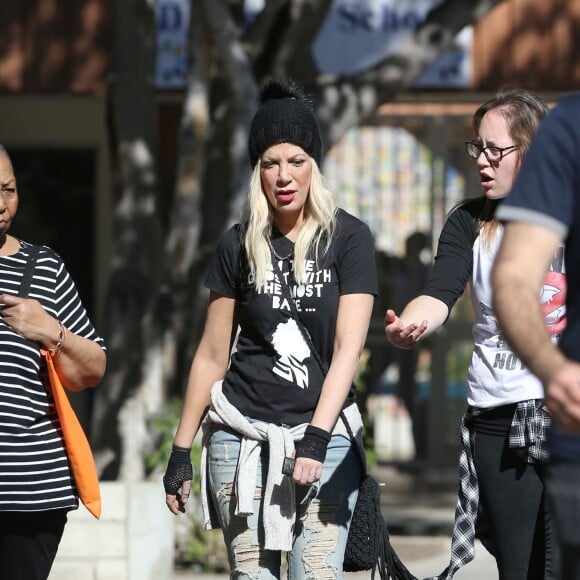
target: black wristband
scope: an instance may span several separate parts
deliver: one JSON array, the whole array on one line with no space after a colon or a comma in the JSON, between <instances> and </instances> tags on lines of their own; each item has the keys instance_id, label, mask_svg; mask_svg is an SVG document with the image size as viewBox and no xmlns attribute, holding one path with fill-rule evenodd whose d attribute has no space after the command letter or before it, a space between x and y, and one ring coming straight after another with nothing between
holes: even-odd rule
<instances>
[{"instance_id":1,"label":"black wristband","mask_svg":"<svg viewBox=\"0 0 580 580\"><path fill-rule=\"evenodd\" d=\"M321 439L327 443L331 441L331 434L327 431L321 428L312 425L308 425L305 430L305 435L313 435Z\"/></svg>"},{"instance_id":2,"label":"black wristband","mask_svg":"<svg viewBox=\"0 0 580 580\"><path fill-rule=\"evenodd\" d=\"M191 449L177 446L173 444L170 460L172 459L175 461L180 463L189 462L190 460Z\"/></svg>"},{"instance_id":3,"label":"black wristband","mask_svg":"<svg viewBox=\"0 0 580 580\"><path fill-rule=\"evenodd\" d=\"M310 425L305 430L303 439L297 442L295 446L295 457L306 457L323 463L325 459L328 444L331 438L331 434L323 429Z\"/></svg>"}]
</instances>

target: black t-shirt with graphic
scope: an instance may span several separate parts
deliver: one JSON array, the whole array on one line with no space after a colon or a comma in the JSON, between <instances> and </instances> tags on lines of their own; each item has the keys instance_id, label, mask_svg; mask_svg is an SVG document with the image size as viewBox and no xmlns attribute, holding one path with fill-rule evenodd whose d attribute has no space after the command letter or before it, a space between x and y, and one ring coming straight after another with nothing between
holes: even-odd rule
<instances>
[{"instance_id":1,"label":"black t-shirt with graphic","mask_svg":"<svg viewBox=\"0 0 580 580\"><path fill-rule=\"evenodd\" d=\"M310 421L319 397L323 381L322 373L295 320L284 296L284 291L272 270L268 271L268 279L264 287L256 289L251 279L245 254L240 225L236 225L224 234L220 240L205 281L206 287L220 294L236 299L240 331L229 369L224 380L223 392L231 403L246 416L270 422L293 425ZM292 242L278 233L273 234L272 244L278 257L278 265L289 286L302 322L306 327L324 363L328 368L332 357L339 297L346 294L367 293L376 296L378 289L373 240L368 226L353 216L339 209L336 231L328 251L316 261L313 256L306 264L307 282L297 286L292 275ZM349 401L355 396L351 389Z\"/></svg>"}]
</instances>

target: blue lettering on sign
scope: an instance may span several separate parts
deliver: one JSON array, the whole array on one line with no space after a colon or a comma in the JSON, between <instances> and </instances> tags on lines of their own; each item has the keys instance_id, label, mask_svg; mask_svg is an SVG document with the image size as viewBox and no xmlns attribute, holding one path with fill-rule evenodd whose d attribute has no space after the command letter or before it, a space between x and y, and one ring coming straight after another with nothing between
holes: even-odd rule
<instances>
[{"instance_id":1,"label":"blue lettering on sign","mask_svg":"<svg viewBox=\"0 0 580 580\"><path fill-rule=\"evenodd\" d=\"M383 9L382 30L387 31L414 30L422 23L423 19L416 11L410 10L403 12L397 12L390 9L384 5Z\"/></svg>"},{"instance_id":2,"label":"blue lettering on sign","mask_svg":"<svg viewBox=\"0 0 580 580\"><path fill-rule=\"evenodd\" d=\"M423 21L423 17L415 10L397 11L387 6L382 6L382 14L376 12L362 7L348 6L338 6L337 12L338 22L338 29L344 32L352 32L358 30L373 32L387 32L414 31Z\"/></svg>"},{"instance_id":3,"label":"blue lettering on sign","mask_svg":"<svg viewBox=\"0 0 580 580\"><path fill-rule=\"evenodd\" d=\"M337 14L339 18L338 26L339 30L346 32L350 32L358 29L370 31L377 27L372 25L373 12L369 10L363 9L358 10L347 6L342 6L338 8Z\"/></svg>"},{"instance_id":4,"label":"blue lettering on sign","mask_svg":"<svg viewBox=\"0 0 580 580\"><path fill-rule=\"evenodd\" d=\"M182 20L183 16L179 5L177 4L164 3L160 8L158 16L158 30L161 32L170 32L178 30L182 28Z\"/></svg>"}]
</instances>

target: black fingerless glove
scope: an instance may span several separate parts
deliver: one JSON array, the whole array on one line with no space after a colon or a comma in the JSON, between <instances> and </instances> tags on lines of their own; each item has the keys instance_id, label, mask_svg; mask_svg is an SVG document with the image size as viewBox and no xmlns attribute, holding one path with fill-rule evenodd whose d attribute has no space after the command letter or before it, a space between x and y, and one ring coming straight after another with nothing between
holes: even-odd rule
<instances>
[{"instance_id":1,"label":"black fingerless glove","mask_svg":"<svg viewBox=\"0 0 580 580\"><path fill-rule=\"evenodd\" d=\"M192 480L193 476L193 470L190 458L190 449L180 447L173 445L172 452L168 461L166 472L163 478L163 482L166 493L174 496L182 486L183 482Z\"/></svg>"},{"instance_id":2,"label":"black fingerless glove","mask_svg":"<svg viewBox=\"0 0 580 580\"><path fill-rule=\"evenodd\" d=\"M328 444L331 438L331 434L323 429L310 425L305 429L304 438L295 444L295 458L302 457L310 458L323 463L325 459Z\"/></svg>"}]
</instances>

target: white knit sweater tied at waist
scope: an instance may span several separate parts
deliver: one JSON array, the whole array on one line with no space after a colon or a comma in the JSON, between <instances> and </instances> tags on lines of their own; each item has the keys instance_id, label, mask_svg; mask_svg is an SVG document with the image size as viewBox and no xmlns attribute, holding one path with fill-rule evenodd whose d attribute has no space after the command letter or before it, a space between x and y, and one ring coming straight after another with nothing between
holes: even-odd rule
<instances>
[{"instance_id":1,"label":"white knit sweater tied at waist","mask_svg":"<svg viewBox=\"0 0 580 580\"><path fill-rule=\"evenodd\" d=\"M212 517L207 476L208 462L208 446L211 433L221 426L227 427L237 432L241 437L241 446L237 464L234 484L235 512L236 516L251 516L254 512L254 498L256 487L262 484L257 479L262 442L267 442L269 447L269 461L263 505L263 524L265 532L265 549L288 551L292 548L292 535L296 512L295 485L291 478L282 474L283 457L291 457L294 452L294 441L302 439L308 423L301 424L293 427L285 427L262 421L250 421L229 402L222 391L222 380L214 384L211 394L211 406L202 424L203 442L201 465L201 494L205 529L217 528L217 522ZM343 411L353 433L357 436L357 442L361 452L362 419L357 406L353 404ZM340 417L332 434L339 434L349 438L349 434Z\"/></svg>"}]
</instances>

